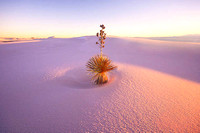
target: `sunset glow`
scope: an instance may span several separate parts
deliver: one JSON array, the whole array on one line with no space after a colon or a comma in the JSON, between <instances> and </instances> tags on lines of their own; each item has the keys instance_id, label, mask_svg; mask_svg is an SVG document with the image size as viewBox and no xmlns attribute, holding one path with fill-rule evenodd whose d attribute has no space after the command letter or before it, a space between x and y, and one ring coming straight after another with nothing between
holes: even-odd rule
<instances>
[{"instance_id":1,"label":"sunset glow","mask_svg":"<svg viewBox=\"0 0 200 133\"><path fill-rule=\"evenodd\" d=\"M51 36L62 37L71 37L93 35L99 29L95 26L103 23L108 27L107 30L108 35L120 36L141 37L170 36L176 36L190 34L200 34L200 24L199 26L200 18L200 2L197 0L176 0L172 1L170 0L162 1L148 0L150 1L138 0L135 1L129 0L124 1L120 0L112 0L108 1L104 0L100 1L92 0L81 1L77 0L70 0L66 1L62 0L37 1L17 0L10 0L6 1L0 1L0 37L47 37Z\"/></svg>"}]
</instances>

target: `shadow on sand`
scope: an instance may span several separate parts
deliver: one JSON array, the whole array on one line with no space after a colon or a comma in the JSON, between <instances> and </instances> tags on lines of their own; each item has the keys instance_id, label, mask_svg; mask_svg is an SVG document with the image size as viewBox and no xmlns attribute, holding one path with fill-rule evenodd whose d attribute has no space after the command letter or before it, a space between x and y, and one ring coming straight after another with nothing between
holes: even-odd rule
<instances>
[{"instance_id":1,"label":"shadow on sand","mask_svg":"<svg viewBox=\"0 0 200 133\"><path fill-rule=\"evenodd\" d=\"M74 68L69 70L62 76L55 79L58 85L59 84L63 86L65 86L69 88L80 89L91 89L95 88L104 87L112 83L116 78L116 74L114 74L118 71L111 72L113 73L108 73L109 82L103 85L98 85L94 84L91 80L91 78L84 67L83 68L77 67L78 68Z\"/></svg>"}]
</instances>

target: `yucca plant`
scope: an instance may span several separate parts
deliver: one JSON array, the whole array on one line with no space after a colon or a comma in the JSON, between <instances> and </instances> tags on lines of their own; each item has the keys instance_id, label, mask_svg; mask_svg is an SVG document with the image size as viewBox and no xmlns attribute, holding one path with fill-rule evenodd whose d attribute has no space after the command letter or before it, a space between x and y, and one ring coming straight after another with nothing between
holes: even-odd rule
<instances>
[{"instance_id":1,"label":"yucca plant","mask_svg":"<svg viewBox=\"0 0 200 133\"><path fill-rule=\"evenodd\" d=\"M111 61L108 57L99 55L97 55L89 59L89 62L88 60L86 67L87 65L87 70L89 71L92 76L92 80L96 83L94 84L102 84L108 82L107 72L108 72L116 68L116 66L114 66L111 62Z\"/></svg>"},{"instance_id":2,"label":"yucca plant","mask_svg":"<svg viewBox=\"0 0 200 133\"><path fill-rule=\"evenodd\" d=\"M89 59L89 60L86 65L88 73L89 71L91 76L92 74L92 80L93 80L95 84L103 84L108 82L108 78L107 73L108 72L116 68L116 66L115 66L110 62L112 62L108 57L103 55L102 48L104 48L105 41L104 41L106 38L106 33L103 31L105 28L104 24L99 26L103 29L100 30L100 36L98 32L97 34L98 40L99 41L95 43L98 44L99 44L100 48L100 55L97 55Z\"/></svg>"}]
</instances>

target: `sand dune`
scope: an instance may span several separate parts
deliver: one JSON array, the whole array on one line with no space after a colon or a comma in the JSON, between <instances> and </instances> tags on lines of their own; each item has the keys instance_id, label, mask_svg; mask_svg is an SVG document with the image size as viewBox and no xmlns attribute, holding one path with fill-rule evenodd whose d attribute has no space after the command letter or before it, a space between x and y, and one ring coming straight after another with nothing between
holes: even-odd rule
<instances>
[{"instance_id":1,"label":"sand dune","mask_svg":"<svg viewBox=\"0 0 200 133\"><path fill-rule=\"evenodd\" d=\"M165 37L148 37L148 39L158 40L165 41L170 41L185 42L189 42L200 43L200 35L198 34L194 35L196 34L192 35L179 36Z\"/></svg>"},{"instance_id":2,"label":"sand dune","mask_svg":"<svg viewBox=\"0 0 200 133\"><path fill-rule=\"evenodd\" d=\"M86 37L65 39L59 38L52 38L35 42L14 43L6 45L0 45L0 105L1 109L0 116L0 132L18 132L22 133L31 132L35 133L42 132L54 133L67 132L200 132L200 71L200 45L196 43L180 42L167 42L137 38L108 38L104 51L104 53L110 57L118 67L118 69L109 74L109 83L102 86L97 86L91 83L85 70L85 64L90 57L98 53L100 49L95 45L96 37Z\"/></svg>"},{"instance_id":3,"label":"sand dune","mask_svg":"<svg viewBox=\"0 0 200 133\"><path fill-rule=\"evenodd\" d=\"M0 46L2 44L6 45L4 44L11 44L15 43L13 44L18 43L32 42L36 42L39 41L43 39L47 39L45 38L33 38L35 37L29 38L12 38L0 37Z\"/></svg>"}]
</instances>

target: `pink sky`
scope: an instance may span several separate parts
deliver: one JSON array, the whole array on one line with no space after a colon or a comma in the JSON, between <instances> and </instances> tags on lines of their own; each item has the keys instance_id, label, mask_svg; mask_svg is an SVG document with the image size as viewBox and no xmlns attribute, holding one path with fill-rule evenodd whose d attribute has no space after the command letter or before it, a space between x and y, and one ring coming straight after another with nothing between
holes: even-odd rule
<instances>
[{"instance_id":1,"label":"pink sky","mask_svg":"<svg viewBox=\"0 0 200 133\"><path fill-rule=\"evenodd\" d=\"M63 37L72 37L79 36L94 35L99 29L100 24L105 24L108 35L137 37L176 36L190 34L200 34L200 24L199 26L200 18L200 2L197 0L168 0L164 1L150 0L147 1L143 0L135 0L137 1L128 0L124 1L120 0L112 0L108 1L104 0L100 1L86 0L87 1L71 0L66 1L62 0L37 1L17 0L10 0L6 1L0 1L0 15L1 19L0 24L0 37L46 37L50 36Z\"/></svg>"}]
</instances>

